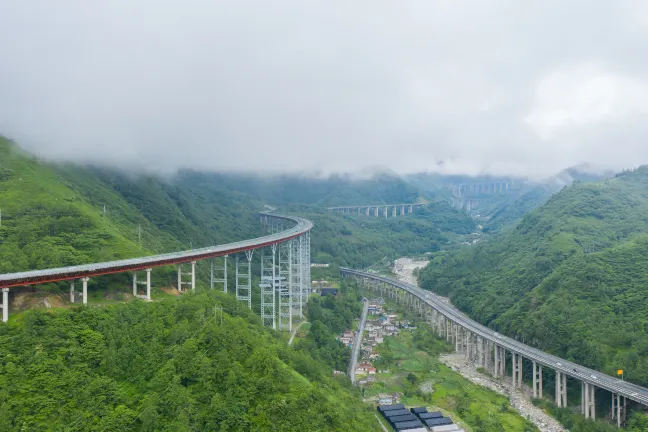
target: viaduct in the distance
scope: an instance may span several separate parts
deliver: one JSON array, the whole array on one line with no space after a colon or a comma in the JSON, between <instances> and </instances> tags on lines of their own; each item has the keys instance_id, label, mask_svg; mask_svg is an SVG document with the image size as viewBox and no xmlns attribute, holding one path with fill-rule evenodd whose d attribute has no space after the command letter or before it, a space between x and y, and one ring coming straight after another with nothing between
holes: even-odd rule
<instances>
[{"instance_id":1,"label":"viaduct in the distance","mask_svg":"<svg viewBox=\"0 0 648 432\"><path fill-rule=\"evenodd\" d=\"M157 267L173 265L177 267L177 290L182 292L188 289L196 290L196 266L205 260L210 260L210 288L220 284L224 292L228 292L227 261L229 257L235 258L235 284L236 298L252 307L252 262L255 251L260 255L260 281L259 285L261 297L260 311L264 325L279 329L293 330L293 317L302 317L304 304L310 291L310 231L313 226L312 222L302 218L265 212L261 214L261 224L267 234L261 237L222 245L145 257L59 268L30 271L0 275L0 287L2 291L2 321L7 323L9 316L9 295L12 288L55 282L69 281L70 287L70 302L74 303L78 296L84 305L88 301L87 289L90 278L117 273L132 273L133 296L146 300L151 300L151 272ZM76 282L81 282L81 292L77 291ZM144 275L144 280L138 279L138 275Z\"/></svg>"},{"instance_id":2,"label":"viaduct in the distance","mask_svg":"<svg viewBox=\"0 0 648 432\"><path fill-rule=\"evenodd\" d=\"M389 204L367 205L355 205L345 206L329 207L326 209L334 213L347 214L354 214L375 217L385 217L383 218L402 216L413 213L416 208L424 207L426 203L410 203L406 204Z\"/></svg>"},{"instance_id":3,"label":"viaduct in the distance","mask_svg":"<svg viewBox=\"0 0 648 432\"><path fill-rule=\"evenodd\" d=\"M375 274L347 268L340 268L342 276L355 279L365 288L370 289L383 296L387 296L409 307L430 323L435 332L453 344L457 353L463 353L469 361L473 361L479 367L487 368L495 377L505 376L507 360L511 363L512 382L514 387L522 387L524 362L531 363L531 372L534 397L543 398L543 383L550 377L543 377L543 368L549 369L554 378L555 390L555 402L558 407L567 407L567 380L578 380L581 384L581 412L585 417L594 419L596 415L596 394L606 390L611 393L610 415L619 427L625 422L628 399L648 407L648 389L585 367L539 350L507 337L472 320L430 292L413 285Z\"/></svg>"}]
</instances>

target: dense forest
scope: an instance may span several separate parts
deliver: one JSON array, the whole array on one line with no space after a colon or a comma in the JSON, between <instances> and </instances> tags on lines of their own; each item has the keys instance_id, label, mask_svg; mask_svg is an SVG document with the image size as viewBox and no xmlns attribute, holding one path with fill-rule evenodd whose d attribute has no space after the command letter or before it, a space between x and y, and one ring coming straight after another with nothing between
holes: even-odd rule
<instances>
[{"instance_id":1,"label":"dense forest","mask_svg":"<svg viewBox=\"0 0 648 432\"><path fill-rule=\"evenodd\" d=\"M342 332L353 328L353 322L359 319L362 309L362 298L354 292L345 292L345 295L320 297L314 296L309 299L307 310L307 319L310 324L310 328L307 336L296 344L296 348L308 351L313 357L321 360L336 370L346 371L351 357L351 350L336 339Z\"/></svg>"},{"instance_id":2,"label":"dense forest","mask_svg":"<svg viewBox=\"0 0 648 432\"><path fill-rule=\"evenodd\" d=\"M438 254L426 269L420 272L420 282L426 288L450 296L455 304L474 318L513 337L611 375L623 368L627 380L648 386L648 331L646 327L648 306L648 235L648 166L598 183L576 183L553 196L545 205L528 215L510 232L483 243L454 253Z\"/></svg>"},{"instance_id":3,"label":"dense forest","mask_svg":"<svg viewBox=\"0 0 648 432\"><path fill-rule=\"evenodd\" d=\"M32 311L0 328L0 430L129 431L200 431L303 430L374 431L376 420L371 410L363 405L343 378L333 379L329 365L308 355L308 350L292 350L278 334L260 327L259 319L232 297L211 291L148 304L139 301L102 308L87 308Z\"/></svg>"}]
</instances>

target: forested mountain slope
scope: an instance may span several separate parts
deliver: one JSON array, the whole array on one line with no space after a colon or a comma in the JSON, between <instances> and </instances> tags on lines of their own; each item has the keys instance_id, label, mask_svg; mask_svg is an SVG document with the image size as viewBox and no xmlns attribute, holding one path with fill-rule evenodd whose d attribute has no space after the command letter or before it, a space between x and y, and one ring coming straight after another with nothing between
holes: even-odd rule
<instances>
[{"instance_id":1,"label":"forested mountain slope","mask_svg":"<svg viewBox=\"0 0 648 432\"><path fill-rule=\"evenodd\" d=\"M317 229L312 231L313 253L313 260L317 262L331 262L357 268L367 267L386 257L390 260L406 255L419 254L431 251L438 251L453 236L460 234L467 234L475 230L475 223L467 214L452 209L445 203L430 203L426 207L416 210L414 214L403 217L377 218L351 214L335 214L315 212L304 207L296 213L307 217L315 222Z\"/></svg>"},{"instance_id":2,"label":"forested mountain slope","mask_svg":"<svg viewBox=\"0 0 648 432\"><path fill-rule=\"evenodd\" d=\"M625 369L627 379L648 386L648 166L598 183L577 183L552 196L545 205L525 217L514 230L491 241L450 254L439 254L420 275L420 283L426 288L451 296L454 303L474 318L521 340L588 366L613 375L617 369Z\"/></svg>"},{"instance_id":3,"label":"forested mountain slope","mask_svg":"<svg viewBox=\"0 0 648 432\"><path fill-rule=\"evenodd\" d=\"M251 197L234 192L220 193L206 184L185 184L146 176L129 177L117 171L100 168L44 163L25 153L7 141L0 139L0 206L3 218L0 232L0 272L6 272L77 264L136 256L154 252L165 252L227 242L260 235L257 210L262 206Z\"/></svg>"},{"instance_id":4,"label":"forested mountain slope","mask_svg":"<svg viewBox=\"0 0 648 432\"><path fill-rule=\"evenodd\" d=\"M338 204L415 202L419 193L397 176L382 174L363 180L355 180L347 176L335 176L325 179L290 176L261 177L252 175L207 173L186 170L165 178L151 175L127 174L123 171L102 167L46 163L24 152L7 140L0 138L0 208L3 220L0 229L0 273L78 264L200 247L255 237L261 234L258 213L265 203L315 219L318 229L313 233L312 250L315 257L342 264L364 267L382 258L439 249L440 242L446 241L446 233L466 233L474 229L474 223L465 215L442 203L432 203L428 208L406 218L382 219L331 215L324 206ZM171 279L162 271L154 274L154 287ZM101 284L121 277L117 275L101 279Z\"/></svg>"},{"instance_id":5,"label":"forested mountain slope","mask_svg":"<svg viewBox=\"0 0 648 432\"><path fill-rule=\"evenodd\" d=\"M268 175L213 173L200 173L186 170L179 173L178 177L183 184L194 184L198 182L214 184L219 184L229 190L237 190L271 205L289 205L297 203L322 207L345 205L358 205L412 203L417 202L420 197L419 190L406 182L396 174L386 173L379 173L366 178L355 178L349 175L336 174L321 178L304 175Z\"/></svg>"},{"instance_id":6,"label":"forested mountain slope","mask_svg":"<svg viewBox=\"0 0 648 432\"><path fill-rule=\"evenodd\" d=\"M331 368L321 361L315 360L304 350L294 350L258 323L259 319L231 296L212 291L149 304L139 301L100 308L61 309L52 311L31 311L20 319L0 326L0 431L35 430L98 431L108 432L137 431L374 431L378 425L372 410L364 405L344 377L337 379L331 377Z\"/></svg>"}]
</instances>

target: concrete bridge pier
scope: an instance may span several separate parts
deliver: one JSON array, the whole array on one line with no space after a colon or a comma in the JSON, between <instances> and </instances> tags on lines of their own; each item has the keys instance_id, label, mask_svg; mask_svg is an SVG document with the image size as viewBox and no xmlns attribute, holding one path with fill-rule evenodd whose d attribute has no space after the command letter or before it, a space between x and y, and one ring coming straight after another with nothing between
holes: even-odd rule
<instances>
[{"instance_id":1,"label":"concrete bridge pier","mask_svg":"<svg viewBox=\"0 0 648 432\"><path fill-rule=\"evenodd\" d=\"M221 268L220 266L216 267L215 264L215 258L211 258L210 275L210 289L213 289L215 283L223 283L223 292L227 294L227 261L228 255L223 255L223 265ZM215 271L220 273L222 275L222 279L215 276Z\"/></svg>"},{"instance_id":2,"label":"concrete bridge pier","mask_svg":"<svg viewBox=\"0 0 648 432\"><path fill-rule=\"evenodd\" d=\"M612 401L611 418L616 421L616 423L619 428L626 423L626 417L627 399L621 396L617 393L612 393Z\"/></svg>"},{"instance_id":3,"label":"concrete bridge pier","mask_svg":"<svg viewBox=\"0 0 648 432\"><path fill-rule=\"evenodd\" d=\"M0 308L2 308L2 322L6 322L8 321L9 311L9 288L2 288L2 303L0 304Z\"/></svg>"},{"instance_id":4,"label":"concrete bridge pier","mask_svg":"<svg viewBox=\"0 0 648 432\"><path fill-rule=\"evenodd\" d=\"M151 300L151 294L150 296L151 288L151 273L152 269L146 269L147 276L145 282L138 282L137 277L137 272L133 272L133 296L137 298L141 298L147 300ZM146 286L146 294L142 295L138 295L137 287L138 283Z\"/></svg>"},{"instance_id":5,"label":"concrete bridge pier","mask_svg":"<svg viewBox=\"0 0 648 432\"><path fill-rule=\"evenodd\" d=\"M543 393L542 370L542 365L537 365L534 360L532 364L533 368L533 398L542 398Z\"/></svg>"},{"instance_id":6,"label":"concrete bridge pier","mask_svg":"<svg viewBox=\"0 0 648 432\"><path fill-rule=\"evenodd\" d=\"M195 291L195 275L196 261L191 261L191 265L190 280L188 281L183 281L182 263L178 265L177 278L177 282L178 286L177 287L178 291L182 291L182 285L190 285L191 289Z\"/></svg>"},{"instance_id":7,"label":"concrete bridge pier","mask_svg":"<svg viewBox=\"0 0 648 432\"><path fill-rule=\"evenodd\" d=\"M81 279L82 281L82 302L83 304L87 304L87 286L89 279L88 277L85 277Z\"/></svg>"},{"instance_id":8,"label":"concrete bridge pier","mask_svg":"<svg viewBox=\"0 0 648 432\"><path fill-rule=\"evenodd\" d=\"M589 418L595 419L595 386L586 382L582 382L581 391L581 410L586 419Z\"/></svg>"},{"instance_id":9,"label":"concrete bridge pier","mask_svg":"<svg viewBox=\"0 0 648 432\"><path fill-rule=\"evenodd\" d=\"M500 354L500 349L499 345L495 344L495 346L493 352L495 359L493 366L493 376L494 374L496 379L500 376L500 372L502 368L501 362L502 362Z\"/></svg>"},{"instance_id":10,"label":"concrete bridge pier","mask_svg":"<svg viewBox=\"0 0 648 432\"><path fill-rule=\"evenodd\" d=\"M70 283L70 302L73 303L75 302L75 293L76 295L75 288L75 282L73 279Z\"/></svg>"},{"instance_id":11,"label":"concrete bridge pier","mask_svg":"<svg viewBox=\"0 0 648 432\"><path fill-rule=\"evenodd\" d=\"M511 352L512 370L512 384L513 388L517 388L517 380L518 374L517 370L518 364L517 359L517 355L515 352Z\"/></svg>"},{"instance_id":12,"label":"concrete bridge pier","mask_svg":"<svg viewBox=\"0 0 648 432\"><path fill-rule=\"evenodd\" d=\"M556 405L560 408L563 407L567 407L567 395L566 374L559 372L561 371L556 371L555 383L556 387L555 392Z\"/></svg>"}]
</instances>

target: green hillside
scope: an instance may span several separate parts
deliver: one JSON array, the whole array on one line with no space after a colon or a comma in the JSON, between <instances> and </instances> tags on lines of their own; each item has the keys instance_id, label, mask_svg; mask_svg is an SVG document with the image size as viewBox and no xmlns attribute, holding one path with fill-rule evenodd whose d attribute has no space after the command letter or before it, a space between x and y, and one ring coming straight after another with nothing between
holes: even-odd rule
<instances>
[{"instance_id":1,"label":"green hillside","mask_svg":"<svg viewBox=\"0 0 648 432\"><path fill-rule=\"evenodd\" d=\"M252 175L205 173L186 170L165 178L142 174L132 174L104 167L46 163L24 152L7 140L0 139L0 209L3 215L0 236L0 273L55 267L131 257L219 244L261 235L257 212L268 204L312 218L319 228L313 232L312 251L315 260L359 267L368 266L382 259L435 250L452 234L469 232L475 228L471 219L441 203L435 203L407 218L379 219L334 215L325 211L325 205L349 203L412 202L418 199L418 191L397 177L384 174L365 180L353 180L349 177L335 176L323 179L288 176L261 177ZM93 296L110 287L123 291L130 283L126 274L91 279L90 291ZM163 269L153 273L154 296L158 287L174 284L173 268ZM51 284L38 287L51 292L66 290L62 285ZM199 266L199 280L207 281L207 266Z\"/></svg>"},{"instance_id":2,"label":"green hillside","mask_svg":"<svg viewBox=\"0 0 648 432\"><path fill-rule=\"evenodd\" d=\"M60 430L71 431L267 431L375 431L378 424L372 410L366 406L344 378L332 379L330 367L302 352L288 347L284 339L260 326L258 318L231 296L212 291L148 304L138 301L101 308L83 308L68 310L32 311L0 328L0 431Z\"/></svg>"},{"instance_id":3,"label":"green hillside","mask_svg":"<svg viewBox=\"0 0 648 432\"><path fill-rule=\"evenodd\" d=\"M367 267L385 258L391 260L403 256L440 250L454 235L471 233L475 228L475 224L470 217L463 213L454 210L444 203L432 203L423 208L416 210L414 214L395 218L378 218L349 214L336 214L316 212L306 207L301 208L295 212L314 221L317 227L312 234L313 249L312 253L314 262L334 263L357 268Z\"/></svg>"},{"instance_id":4,"label":"green hillside","mask_svg":"<svg viewBox=\"0 0 648 432\"><path fill-rule=\"evenodd\" d=\"M617 369L625 369L627 380L648 386L648 166L598 183L577 183L555 195L543 206L525 217L514 230L491 241L450 254L439 254L428 267L421 272L420 281L424 287L452 297L454 303L473 317L509 335L548 351L613 375Z\"/></svg>"}]
</instances>

